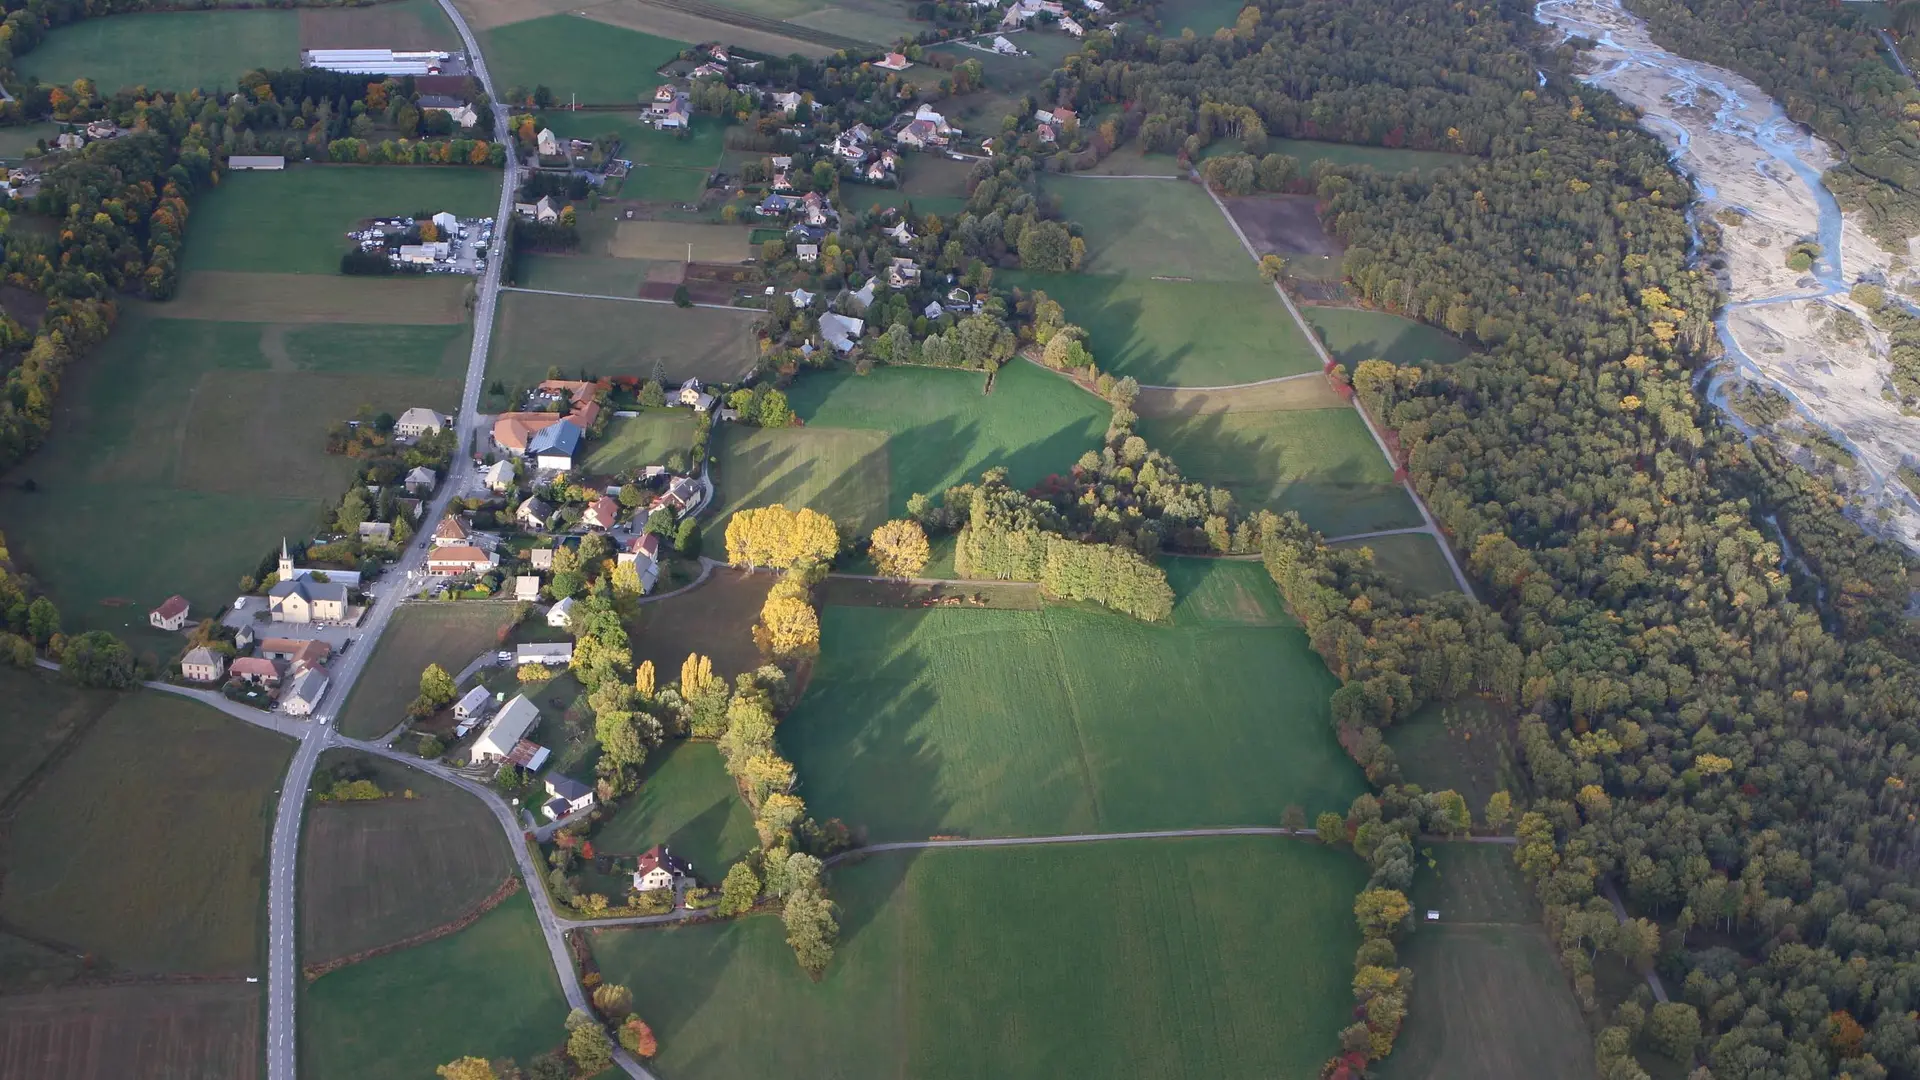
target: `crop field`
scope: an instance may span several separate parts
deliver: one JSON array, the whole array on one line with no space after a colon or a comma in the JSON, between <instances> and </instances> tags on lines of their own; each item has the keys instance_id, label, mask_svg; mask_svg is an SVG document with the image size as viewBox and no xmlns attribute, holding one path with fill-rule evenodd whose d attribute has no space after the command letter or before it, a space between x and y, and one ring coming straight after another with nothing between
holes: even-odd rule
<instances>
[{"instance_id":1,"label":"crop field","mask_svg":"<svg viewBox=\"0 0 1920 1080\"><path fill-rule=\"evenodd\" d=\"M1306 195L1284 195L1262 194L1246 196L1222 196L1222 202L1257 251L1292 256L1338 257L1344 253L1343 246L1327 232L1318 214L1316 197Z\"/></svg>"},{"instance_id":2,"label":"crop field","mask_svg":"<svg viewBox=\"0 0 1920 1080\"><path fill-rule=\"evenodd\" d=\"M568 8L596 21L675 41L725 41L737 48L782 57L795 53L814 59L828 57L845 43L830 34L739 12L717 4L659 3L643 0L603 0L581 8ZM472 7L527 9L528 0L462 0ZM552 6L557 0L543 0Z\"/></svg>"},{"instance_id":3,"label":"crop field","mask_svg":"<svg viewBox=\"0 0 1920 1080\"><path fill-rule=\"evenodd\" d=\"M595 476L630 472L650 464L661 464L673 450L686 451L691 447L695 421L690 410L647 409L637 417L611 419L603 438L595 442L581 465L582 471Z\"/></svg>"},{"instance_id":4,"label":"crop field","mask_svg":"<svg viewBox=\"0 0 1920 1080\"><path fill-rule=\"evenodd\" d=\"M1415 596L1430 597L1458 591L1458 587L1437 541L1427 533L1411 533L1342 542L1333 546L1352 548L1366 547L1373 551L1375 566L1397 581Z\"/></svg>"},{"instance_id":5,"label":"crop field","mask_svg":"<svg viewBox=\"0 0 1920 1080\"><path fill-rule=\"evenodd\" d=\"M429 663L438 663L455 677L479 654L496 648L500 631L511 619L511 607L502 604L449 602L402 605L379 640L377 649L346 702L338 719L340 733L355 738L371 738L384 734L404 719L406 707L418 695L419 675Z\"/></svg>"},{"instance_id":6,"label":"crop field","mask_svg":"<svg viewBox=\"0 0 1920 1080\"><path fill-rule=\"evenodd\" d=\"M655 665L657 681L663 685L678 678L679 669L691 652L711 658L715 672L731 679L762 664L759 652L750 635L774 579L771 575L752 575L730 570L716 570L703 585L681 596L640 605L638 618L628 625L636 664L650 659ZM724 556L724 533L709 525L709 551Z\"/></svg>"},{"instance_id":7,"label":"crop field","mask_svg":"<svg viewBox=\"0 0 1920 1080\"><path fill-rule=\"evenodd\" d=\"M1421 868L1410 898L1416 911L1440 910L1440 922L1420 921L1410 939L1400 944L1400 962L1415 972L1407 1020L1393 1054L1380 1065L1380 1075L1391 1080L1434 1080L1462 1076L1515 1080L1536 1077L1592 1077L1590 1034L1506 848L1443 842L1429 849L1436 869Z\"/></svg>"},{"instance_id":8,"label":"crop field","mask_svg":"<svg viewBox=\"0 0 1920 1080\"><path fill-rule=\"evenodd\" d=\"M594 930L589 939L606 979L628 985L660 1041L659 1073L680 1080L768 1075L947 1078L1096 1076L1119 1078L1313 1077L1349 1018L1351 954L1358 940L1349 909L1365 870L1351 855L1301 842L1247 837L877 855L830 872L843 932L832 964L817 984L795 966L779 920L765 917L655 931Z\"/></svg>"},{"instance_id":9,"label":"crop field","mask_svg":"<svg viewBox=\"0 0 1920 1080\"><path fill-rule=\"evenodd\" d=\"M450 922L474 908L503 882L514 863L493 817L478 799L420 771L372 758L375 780L391 797L370 803L317 804L308 809L301 852L300 900L302 960L307 963L321 962L399 941ZM331 750L321 763L324 768L333 759L360 755Z\"/></svg>"},{"instance_id":10,"label":"crop field","mask_svg":"<svg viewBox=\"0 0 1920 1080\"><path fill-rule=\"evenodd\" d=\"M1259 282L1259 272L1216 205L1198 184L1181 181L1096 180L1068 175L1045 183L1045 193L1062 199L1064 216L1083 225L1087 251L1082 273L1136 277L1165 277L1197 281Z\"/></svg>"},{"instance_id":11,"label":"crop field","mask_svg":"<svg viewBox=\"0 0 1920 1080\"><path fill-rule=\"evenodd\" d=\"M1146 385L1217 386L1262 380L1315 371L1321 362L1270 286L1259 282L1191 282L1092 274L1033 274L1015 271L996 274L996 283L1043 291L1063 307L1067 320L1088 330L1088 343L1102 371L1131 376Z\"/></svg>"},{"instance_id":12,"label":"crop field","mask_svg":"<svg viewBox=\"0 0 1920 1080\"><path fill-rule=\"evenodd\" d=\"M1266 151L1295 157L1303 171L1317 161L1326 161L1336 165L1364 165L1383 171L1400 172L1412 170L1428 170L1455 165L1468 164L1475 160L1472 156L1445 152L1368 146L1346 143L1278 138L1271 138Z\"/></svg>"},{"instance_id":13,"label":"crop field","mask_svg":"<svg viewBox=\"0 0 1920 1080\"><path fill-rule=\"evenodd\" d=\"M1318 334L1329 352L1350 370L1365 359L1381 359L1400 365L1448 364L1464 358L1470 350L1462 342L1433 327L1389 313L1359 309L1307 306L1302 308L1302 315Z\"/></svg>"},{"instance_id":14,"label":"crop field","mask_svg":"<svg viewBox=\"0 0 1920 1080\"><path fill-rule=\"evenodd\" d=\"M237 982L221 984L109 986L0 997L0 1075L38 1080L171 1080L180 1076L216 1080L253 1080L259 1073L260 987Z\"/></svg>"},{"instance_id":15,"label":"crop field","mask_svg":"<svg viewBox=\"0 0 1920 1080\"><path fill-rule=\"evenodd\" d=\"M462 46L457 33L435 0L386 0L380 4L361 7L300 9L300 44L302 49L386 47L397 49L440 49L458 52Z\"/></svg>"},{"instance_id":16,"label":"crop field","mask_svg":"<svg viewBox=\"0 0 1920 1080\"><path fill-rule=\"evenodd\" d=\"M822 31L880 45L889 45L903 38L911 39L927 29L927 24L914 21L910 16L912 6L900 0L840 0L840 2L806 13L787 17L785 21L795 26ZM750 11L760 6L765 0L737 0L734 5Z\"/></svg>"},{"instance_id":17,"label":"crop field","mask_svg":"<svg viewBox=\"0 0 1920 1080\"><path fill-rule=\"evenodd\" d=\"M87 19L50 32L43 43L16 63L22 76L65 86L82 77L93 79L103 93L134 86L183 91L195 88L231 90L243 74L260 67L285 68L299 64L301 17L292 10L223 10L211 11L142 12Z\"/></svg>"},{"instance_id":18,"label":"crop field","mask_svg":"<svg viewBox=\"0 0 1920 1080\"><path fill-rule=\"evenodd\" d=\"M1172 626L1149 626L1115 615L1057 607L1036 611L827 607L822 616L823 653L806 694L779 732L817 817L839 817L875 841L945 835L992 836L1276 823L1290 803L1314 812L1344 807L1362 788L1358 772L1332 738L1327 702L1335 683L1296 626L1280 614L1271 584L1258 564L1218 562L1177 575L1184 592Z\"/></svg>"},{"instance_id":19,"label":"crop field","mask_svg":"<svg viewBox=\"0 0 1920 1080\"><path fill-rule=\"evenodd\" d=\"M719 163L723 150L724 127L717 118L702 116L694 118L690 133L686 136L660 130L639 121L636 109L611 112L570 111L562 109L540 115L538 125L552 130L558 137L591 141L603 135L617 135L623 142L617 156L638 164L681 167L709 170Z\"/></svg>"},{"instance_id":20,"label":"crop field","mask_svg":"<svg viewBox=\"0 0 1920 1080\"><path fill-rule=\"evenodd\" d=\"M505 95L514 87L549 86L557 100L575 98L583 105L636 105L643 91L649 94L660 81L655 70L675 58L688 44L568 14L553 14L481 31L482 47L495 83Z\"/></svg>"},{"instance_id":21,"label":"crop field","mask_svg":"<svg viewBox=\"0 0 1920 1080\"><path fill-rule=\"evenodd\" d=\"M1139 416L1161 419L1181 418L1220 413L1350 408L1325 378L1309 376L1222 390L1157 388L1142 390L1132 407Z\"/></svg>"},{"instance_id":22,"label":"crop field","mask_svg":"<svg viewBox=\"0 0 1920 1080\"><path fill-rule=\"evenodd\" d=\"M1171 419L1142 418L1137 428L1150 444L1172 454L1186 476L1228 488L1242 508L1298 512L1306 523L1330 537L1419 525L1422 519L1356 411L1349 407L1195 414Z\"/></svg>"},{"instance_id":23,"label":"crop field","mask_svg":"<svg viewBox=\"0 0 1920 1080\"><path fill-rule=\"evenodd\" d=\"M643 768L640 790L622 799L613 817L592 836L597 851L613 854L638 854L657 844L665 844L683 859L692 861L700 878L717 883L725 874L726 867L759 845L752 814L725 769L718 751L712 743L678 742L654 753Z\"/></svg>"},{"instance_id":24,"label":"crop field","mask_svg":"<svg viewBox=\"0 0 1920 1080\"><path fill-rule=\"evenodd\" d=\"M671 304L561 296L514 291L501 296L495 347L491 351L487 377L522 386L546 378L549 367L558 365L568 377L582 371L601 377L621 374L649 377L657 360L664 365L667 378L676 383L695 376L705 381L731 382L753 369L758 353L752 325L758 312L748 309L679 308Z\"/></svg>"},{"instance_id":25,"label":"crop field","mask_svg":"<svg viewBox=\"0 0 1920 1080\"><path fill-rule=\"evenodd\" d=\"M690 204L698 202L706 189L709 169L701 168L654 165L637 166L621 183L620 193L624 197L650 203ZM684 259L684 247L681 254Z\"/></svg>"},{"instance_id":26,"label":"crop field","mask_svg":"<svg viewBox=\"0 0 1920 1080\"><path fill-rule=\"evenodd\" d=\"M1525 790L1519 764L1511 748L1511 717L1499 706L1479 698L1464 698L1452 702L1432 703L1384 732L1408 780L1429 791L1455 790L1464 796L1477 821L1490 795L1504 789L1519 797Z\"/></svg>"},{"instance_id":27,"label":"crop field","mask_svg":"<svg viewBox=\"0 0 1920 1080\"><path fill-rule=\"evenodd\" d=\"M528 253L517 260L515 279L508 284L526 289L576 293L591 296L635 297L653 269L661 265L658 261L617 258L605 255ZM592 215L582 215L580 220L585 221Z\"/></svg>"},{"instance_id":28,"label":"crop field","mask_svg":"<svg viewBox=\"0 0 1920 1080\"><path fill-rule=\"evenodd\" d=\"M191 234L181 262L184 271L219 270L265 273L337 275L340 256L353 246L346 233L365 218L449 211L461 217L487 217L496 211L501 176L496 170L458 167L396 167L302 164L281 172L242 172L225 176L217 193L195 204ZM111 24L122 17L84 22L79 27Z\"/></svg>"},{"instance_id":29,"label":"crop field","mask_svg":"<svg viewBox=\"0 0 1920 1080\"><path fill-rule=\"evenodd\" d=\"M514 1057L522 1062L563 1044L568 1009L530 901L522 891L456 934L339 969L304 987L299 1016L300 1075L320 1080L409 1080L432 1075L437 1066L462 1056Z\"/></svg>"},{"instance_id":30,"label":"crop field","mask_svg":"<svg viewBox=\"0 0 1920 1080\"><path fill-rule=\"evenodd\" d=\"M983 373L883 367L863 377L844 372L807 373L788 389L789 400L806 426L775 430L731 428L721 436L715 479L723 506L713 530L718 531L734 509L778 503L810 506L833 517L845 528L865 532L903 510L913 493L934 494L955 483L975 481L986 468L1006 466L1013 486L1024 487L1069 469L1082 452L1100 446L1110 408L1065 380L1026 363L1012 363L997 373L993 394L982 394Z\"/></svg>"},{"instance_id":31,"label":"crop field","mask_svg":"<svg viewBox=\"0 0 1920 1080\"><path fill-rule=\"evenodd\" d=\"M703 262L736 263L758 254L748 246L749 229L741 226L717 225L663 221L621 221L616 227L607 253L620 258Z\"/></svg>"},{"instance_id":32,"label":"crop field","mask_svg":"<svg viewBox=\"0 0 1920 1080\"><path fill-rule=\"evenodd\" d=\"M327 277L205 270L183 274L180 293L167 302L141 305L139 309L157 318L293 324L446 325L466 323L473 280L461 274L395 279L338 275Z\"/></svg>"},{"instance_id":33,"label":"crop field","mask_svg":"<svg viewBox=\"0 0 1920 1080\"><path fill-rule=\"evenodd\" d=\"M23 782L76 730L91 724L119 700L111 693L81 690L60 681L49 672L0 667L0 700L5 700L10 708L0 712L0 806L4 806Z\"/></svg>"},{"instance_id":34,"label":"crop field","mask_svg":"<svg viewBox=\"0 0 1920 1080\"><path fill-rule=\"evenodd\" d=\"M5 891L0 896L0 915L28 931L98 955L108 970L142 973L258 974L267 838L275 789L291 757L291 742L183 698L147 690L118 698L83 740L19 806L11 831Z\"/></svg>"}]
</instances>

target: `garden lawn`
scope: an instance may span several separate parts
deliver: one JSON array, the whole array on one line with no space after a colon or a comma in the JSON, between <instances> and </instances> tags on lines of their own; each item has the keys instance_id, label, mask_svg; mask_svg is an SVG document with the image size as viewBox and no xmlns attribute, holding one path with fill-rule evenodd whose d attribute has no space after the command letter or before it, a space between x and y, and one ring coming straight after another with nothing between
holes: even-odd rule
<instances>
[{"instance_id":1,"label":"garden lawn","mask_svg":"<svg viewBox=\"0 0 1920 1080\"><path fill-rule=\"evenodd\" d=\"M322 757L322 768L352 757L371 762L374 780L389 796L379 801L311 805L305 816L299 908L302 958L310 964L393 943L445 924L469 912L503 883L513 865L507 842L492 815L479 799L423 772L349 751L335 750Z\"/></svg>"},{"instance_id":2,"label":"garden lawn","mask_svg":"<svg viewBox=\"0 0 1920 1080\"><path fill-rule=\"evenodd\" d=\"M1151 445L1171 454L1187 477L1228 488L1243 510L1297 511L1306 523L1330 537L1421 525L1420 515L1355 409L1342 407L1329 409L1220 412L1161 419L1141 418L1136 429Z\"/></svg>"},{"instance_id":3,"label":"garden lawn","mask_svg":"<svg viewBox=\"0 0 1920 1080\"><path fill-rule=\"evenodd\" d=\"M381 637L362 677L355 685L337 720L342 734L355 738L371 738L384 734L405 719L406 708L418 694L421 671L430 663L438 663L455 678L478 655L498 649L499 632L511 619L511 607L491 602L454 602L401 605Z\"/></svg>"},{"instance_id":4,"label":"garden lawn","mask_svg":"<svg viewBox=\"0 0 1920 1080\"><path fill-rule=\"evenodd\" d=\"M1047 181L1044 193L1061 199L1064 217L1083 226L1087 252L1081 271L1088 274L1139 277L1173 277L1198 281L1260 282L1258 269L1234 233L1226 217L1198 184L1182 181L1088 179L1068 175Z\"/></svg>"},{"instance_id":5,"label":"garden lawn","mask_svg":"<svg viewBox=\"0 0 1920 1080\"><path fill-rule=\"evenodd\" d=\"M1382 359L1398 365L1448 364L1463 358L1470 351L1463 343L1435 328L1391 314L1360 309L1307 306L1302 309L1302 315L1318 334L1328 350L1350 370L1360 362L1370 359Z\"/></svg>"},{"instance_id":6,"label":"garden lawn","mask_svg":"<svg viewBox=\"0 0 1920 1080\"><path fill-rule=\"evenodd\" d=\"M779 503L810 506L833 517L844 527L864 532L903 511L913 493L936 494L952 484L976 481L984 469L1006 466L1012 486L1023 488L1070 468L1081 453L1100 446L1111 409L1064 379L1024 362L1013 362L997 373L992 394L982 394L986 376L980 372L882 367L863 377L843 371L804 374L786 391L805 427L770 430L728 426L721 435L715 479L723 508L708 531L721 536L726 517L736 509Z\"/></svg>"},{"instance_id":7,"label":"garden lawn","mask_svg":"<svg viewBox=\"0 0 1920 1080\"><path fill-rule=\"evenodd\" d=\"M1407 533L1340 542L1333 546L1352 548L1366 547L1372 550L1375 566L1416 596L1431 597L1458 591L1458 587L1443 553L1434 537L1425 533Z\"/></svg>"},{"instance_id":8,"label":"garden lawn","mask_svg":"<svg viewBox=\"0 0 1920 1080\"><path fill-rule=\"evenodd\" d=\"M1040 290L1062 305L1067 321L1088 330L1088 344L1101 371L1133 376L1144 385L1219 386L1263 380L1316 371L1322 363L1269 285L1260 282L1168 281L1129 276L1082 274L1031 274L1017 271L998 274L995 283Z\"/></svg>"},{"instance_id":9,"label":"garden lawn","mask_svg":"<svg viewBox=\"0 0 1920 1080\"><path fill-rule=\"evenodd\" d=\"M282 172L242 172L225 175L218 190L196 202L182 269L337 275L340 257L354 246L346 234L366 218L450 211L461 217L489 217L496 209L501 178L497 169L297 164ZM86 26L115 22L116 17L79 24Z\"/></svg>"},{"instance_id":10,"label":"garden lawn","mask_svg":"<svg viewBox=\"0 0 1920 1080\"><path fill-rule=\"evenodd\" d=\"M679 741L654 752L642 770L640 789L620 800L611 818L591 836L597 851L603 854L637 855L656 845L666 844L678 856L693 863L700 878L716 884L724 877L727 866L759 846L752 815L713 743Z\"/></svg>"},{"instance_id":11,"label":"garden lawn","mask_svg":"<svg viewBox=\"0 0 1920 1080\"><path fill-rule=\"evenodd\" d=\"M758 311L682 307L631 300L591 299L509 291L501 296L495 348L491 351L487 378L525 386L546 378L549 367L557 365L568 378L584 370L597 378L623 374L649 378L657 361L664 365L667 378L676 384L694 376L704 381L732 382L752 369L758 355L752 328Z\"/></svg>"},{"instance_id":12,"label":"garden lawn","mask_svg":"<svg viewBox=\"0 0 1920 1080\"><path fill-rule=\"evenodd\" d=\"M296 67L300 59L300 15L291 9L147 12L98 16L53 29L39 46L16 62L22 77L65 86L82 77L93 79L103 97L125 87L142 86L175 91L233 89L242 75L259 68L282 69Z\"/></svg>"},{"instance_id":13,"label":"garden lawn","mask_svg":"<svg viewBox=\"0 0 1920 1080\"><path fill-rule=\"evenodd\" d=\"M567 14L550 15L482 31L483 47L493 79L502 93L510 95L514 86L529 91L542 84L550 88L557 102L577 97L579 104L637 106L642 91L649 93L661 81L655 70L677 57L687 44Z\"/></svg>"},{"instance_id":14,"label":"garden lawn","mask_svg":"<svg viewBox=\"0 0 1920 1080\"><path fill-rule=\"evenodd\" d=\"M621 138L622 146L615 156L640 164L709 170L719 163L723 149L724 125L715 117L697 116L686 136L660 130L639 120L637 109L614 112L588 112L563 109L541 114L539 126L550 128L557 137L590 141L611 133ZM626 190L631 193L632 177Z\"/></svg>"},{"instance_id":15,"label":"garden lawn","mask_svg":"<svg viewBox=\"0 0 1920 1080\"><path fill-rule=\"evenodd\" d=\"M12 823L0 915L27 931L97 955L106 972L256 975L262 966L264 883L273 796L292 756L292 742L196 702L154 690L119 696L75 749L20 804Z\"/></svg>"},{"instance_id":16,"label":"garden lawn","mask_svg":"<svg viewBox=\"0 0 1920 1080\"><path fill-rule=\"evenodd\" d=\"M630 472L651 464L661 464L672 451L689 451L695 426L692 411L685 409L643 409L637 417L616 417L611 419L602 438L595 440L580 467L587 474L600 476Z\"/></svg>"},{"instance_id":17,"label":"garden lawn","mask_svg":"<svg viewBox=\"0 0 1920 1080\"><path fill-rule=\"evenodd\" d=\"M415 405L453 411L459 398L466 328L454 325L394 328L233 323L148 318L138 309L128 312L104 346L70 369L49 445L0 485L0 530L12 540L13 555L36 575L60 606L68 629L105 629L128 634L136 649L172 655L179 637L148 630L144 613L173 593L184 594L201 613L231 602L237 584L281 538L313 535L324 503L338 498L353 474L352 460L324 455L326 430L364 405L395 414ZM74 535L125 537L123 544L76 544ZM381 341L383 364L367 371L365 348ZM37 491L20 490L25 479L35 480Z\"/></svg>"},{"instance_id":18,"label":"garden lawn","mask_svg":"<svg viewBox=\"0 0 1920 1080\"><path fill-rule=\"evenodd\" d=\"M523 1063L564 1043L567 1005L530 901L523 890L457 934L346 967L303 986L299 1030L301 1076L319 1080L412 1080L431 1075L437 1066L463 1056L514 1057Z\"/></svg>"},{"instance_id":19,"label":"garden lawn","mask_svg":"<svg viewBox=\"0 0 1920 1080\"><path fill-rule=\"evenodd\" d=\"M1114 615L1063 607L1032 611L945 608L912 610L830 606L822 612L822 653L805 696L778 731L816 818L839 817L874 841L920 839L933 835L995 836L1276 824L1289 804L1313 813L1345 807L1363 788L1358 771L1337 746L1330 727L1328 699L1336 684L1297 627L1280 614L1273 587L1257 563L1217 562L1175 574L1182 591L1172 626L1151 626Z\"/></svg>"},{"instance_id":20,"label":"garden lawn","mask_svg":"<svg viewBox=\"0 0 1920 1080\"><path fill-rule=\"evenodd\" d=\"M778 918L764 917L655 931L595 930L589 940L606 979L627 985L660 1040L659 1073L680 1080L705 1080L775 1074L833 1078L1100 1077L1162 1080L1253 1076L1311 1080L1349 1019L1351 955L1358 941L1350 910L1365 870L1351 855L1297 841L1245 838L1112 842L1079 846L881 854L830 872L842 933L832 964L817 984L795 965Z\"/></svg>"}]
</instances>

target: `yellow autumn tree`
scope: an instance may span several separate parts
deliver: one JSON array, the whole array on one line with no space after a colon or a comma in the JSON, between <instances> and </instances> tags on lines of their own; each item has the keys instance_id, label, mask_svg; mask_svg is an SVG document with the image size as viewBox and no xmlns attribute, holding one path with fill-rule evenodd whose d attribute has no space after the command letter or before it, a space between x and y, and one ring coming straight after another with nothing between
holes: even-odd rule
<instances>
[{"instance_id":1,"label":"yellow autumn tree","mask_svg":"<svg viewBox=\"0 0 1920 1080\"><path fill-rule=\"evenodd\" d=\"M810 654L818 650L820 635L817 613L807 601L804 588L791 581L783 580L770 591L761 613L761 620L754 633L756 643L766 653L778 657Z\"/></svg>"},{"instance_id":2,"label":"yellow autumn tree","mask_svg":"<svg viewBox=\"0 0 1920 1080\"><path fill-rule=\"evenodd\" d=\"M683 662L680 679L680 690L682 697L689 700L697 696L711 682L716 678L713 673L711 659L696 653L690 653L687 659Z\"/></svg>"},{"instance_id":3,"label":"yellow autumn tree","mask_svg":"<svg viewBox=\"0 0 1920 1080\"><path fill-rule=\"evenodd\" d=\"M802 569L829 563L839 551L839 531L831 518L810 509L792 511L779 503L769 507L739 511L730 519L726 533L727 560L733 565L754 568Z\"/></svg>"},{"instance_id":4,"label":"yellow autumn tree","mask_svg":"<svg viewBox=\"0 0 1920 1080\"><path fill-rule=\"evenodd\" d=\"M644 698L651 698L654 692L656 675L654 665L651 660L645 660L640 663L635 672L635 689Z\"/></svg>"},{"instance_id":5,"label":"yellow autumn tree","mask_svg":"<svg viewBox=\"0 0 1920 1080\"><path fill-rule=\"evenodd\" d=\"M890 521L875 529L871 537L871 554L879 574L891 577L913 577L923 570L930 558L930 545L921 524L910 519Z\"/></svg>"}]
</instances>

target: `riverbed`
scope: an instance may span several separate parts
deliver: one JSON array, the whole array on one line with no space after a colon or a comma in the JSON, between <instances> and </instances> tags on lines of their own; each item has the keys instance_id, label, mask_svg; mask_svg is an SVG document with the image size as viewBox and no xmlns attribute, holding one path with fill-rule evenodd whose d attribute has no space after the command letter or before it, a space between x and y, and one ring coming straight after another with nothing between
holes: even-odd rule
<instances>
[{"instance_id":1,"label":"riverbed","mask_svg":"<svg viewBox=\"0 0 1920 1080\"><path fill-rule=\"evenodd\" d=\"M1535 14L1542 23L1598 43L1584 54L1584 81L1610 91L1643 113L1643 126L1673 149L1676 163L1694 182L1700 196L1694 212L1720 222L1730 301L1716 322L1727 359L1707 384L1709 399L1724 406L1726 392L1738 377L1764 383L1790 396L1804 421L1820 428L1853 451L1860 463L1854 507L1860 519L1920 552L1920 502L1894 475L1902 461L1920 461L1920 418L1908 417L1881 396L1890 376L1884 337L1872 327L1869 314L1847 296L1858 280L1885 281L1896 260L1842 213L1821 177L1838 159L1834 148L1790 121L1781 106L1748 79L1730 71L1673 54L1653 43L1645 24L1615 0L1541 0ZM1807 272L1787 268L1787 253L1800 241L1817 241L1821 253ZM1847 340L1840 311L1850 313L1865 329Z\"/></svg>"}]
</instances>

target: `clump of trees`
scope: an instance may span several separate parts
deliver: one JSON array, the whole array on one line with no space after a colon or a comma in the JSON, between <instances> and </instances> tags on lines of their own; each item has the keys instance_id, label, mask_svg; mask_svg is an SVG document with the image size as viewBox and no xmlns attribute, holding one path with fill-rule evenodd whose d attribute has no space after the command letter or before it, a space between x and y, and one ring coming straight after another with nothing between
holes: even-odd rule
<instances>
[{"instance_id":1,"label":"clump of trees","mask_svg":"<svg viewBox=\"0 0 1920 1080\"><path fill-rule=\"evenodd\" d=\"M1052 505L1006 487L1004 468L985 472L980 483L966 493L967 515L958 537L955 566L958 576L1039 582L1047 594L1064 599L1090 601L1145 621L1162 621L1171 615L1173 597L1164 572L1136 551L1110 544L1083 542L1063 535L1068 524Z\"/></svg>"},{"instance_id":2,"label":"clump of trees","mask_svg":"<svg viewBox=\"0 0 1920 1080\"><path fill-rule=\"evenodd\" d=\"M925 530L919 522L910 518L892 520L877 527L871 534L869 552L878 573L882 576L908 578L918 575L925 567L930 557L930 546Z\"/></svg>"}]
</instances>

